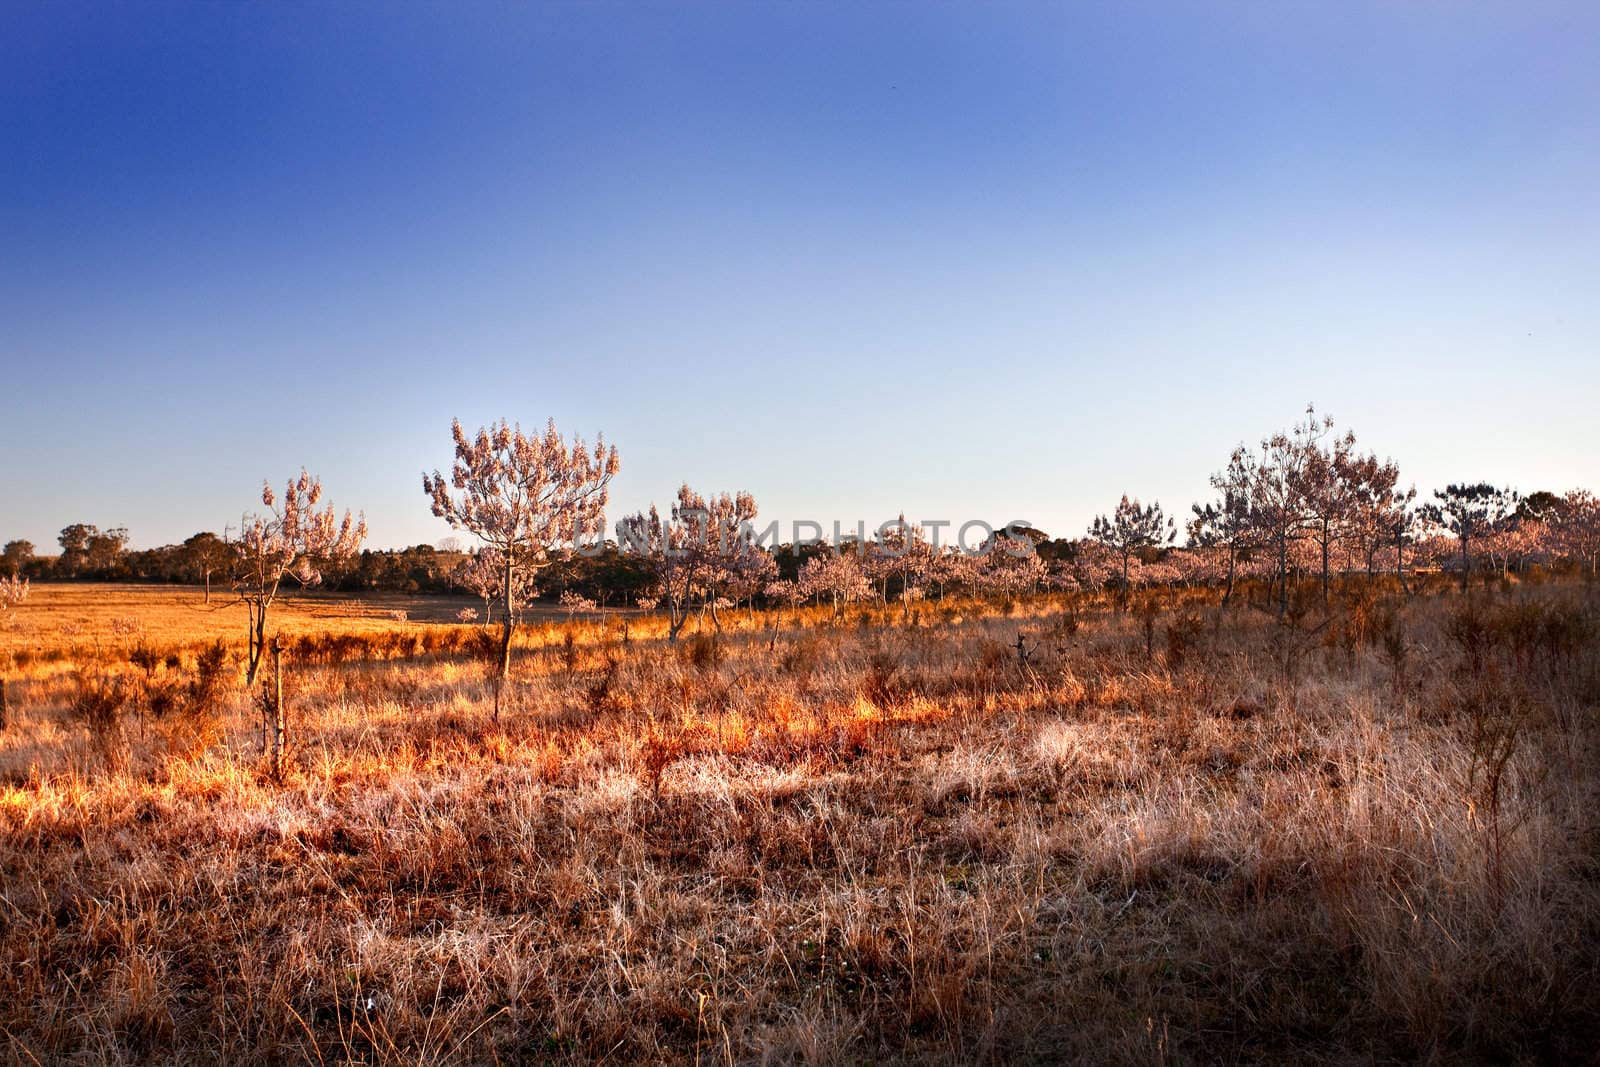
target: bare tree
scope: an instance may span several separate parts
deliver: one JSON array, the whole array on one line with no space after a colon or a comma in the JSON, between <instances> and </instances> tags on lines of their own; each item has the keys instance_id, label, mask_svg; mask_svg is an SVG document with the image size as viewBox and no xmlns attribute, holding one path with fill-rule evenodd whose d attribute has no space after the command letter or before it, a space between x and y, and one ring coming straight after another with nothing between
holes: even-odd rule
<instances>
[{"instance_id":1,"label":"bare tree","mask_svg":"<svg viewBox=\"0 0 1600 1067\"><path fill-rule=\"evenodd\" d=\"M1089 536L1117 554L1121 563L1121 589L1125 597L1129 586L1129 570L1132 559L1146 550L1162 547L1173 542L1176 536L1174 521L1164 515L1158 502L1146 506L1124 495L1111 516L1099 515L1089 527Z\"/></svg>"},{"instance_id":2,"label":"bare tree","mask_svg":"<svg viewBox=\"0 0 1600 1067\"><path fill-rule=\"evenodd\" d=\"M603 533L609 482L620 467L616 448L607 449L600 435L591 451L577 435L569 445L550 420L544 433L529 435L505 421L482 428L470 439L457 420L451 424L456 456L448 480L440 471L423 475L423 490L431 499L433 513L457 529L468 531L499 552L505 575L500 665L500 681L509 679L516 593L521 581L536 574L553 550Z\"/></svg>"},{"instance_id":3,"label":"bare tree","mask_svg":"<svg viewBox=\"0 0 1600 1067\"><path fill-rule=\"evenodd\" d=\"M1317 422L1313 409L1307 408L1308 421L1301 427L1299 441L1303 454L1294 471L1296 491L1303 506L1306 526L1320 553L1320 587L1323 604L1329 603L1331 560L1334 547L1349 533L1356 507L1356 465L1361 461L1354 451L1356 439L1353 432L1347 432L1324 445L1323 438L1332 430L1333 420L1328 416Z\"/></svg>"},{"instance_id":4,"label":"bare tree","mask_svg":"<svg viewBox=\"0 0 1600 1067\"><path fill-rule=\"evenodd\" d=\"M1397 509L1407 509L1415 495L1414 489L1403 492L1397 490L1399 469L1392 461L1379 461L1374 454L1351 457L1346 463L1343 474L1347 487L1349 509L1347 519L1349 536L1354 543L1368 578L1376 576L1378 554L1392 544Z\"/></svg>"},{"instance_id":5,"label":"bare tree","mask_svg":"<svg viewBox=\"0 0 1600 1067\"><path fill-rule=\"evenodd\" d=\"M1252 452L1243 445L1236 448L1225 471L1213 478L1213 484L1244 492L1254 527L1252 541L1273 552L1275 585L1280 618L1287 613L1291 553L1312 517L1304 494L1309 478L1307 467L1332 421L1316 419L1314 410L1308 406L1305 422L1263 439L1259 452Z\"/></svg>"},{"instance_id":6,"label":"bare tree","mask_svg":"<svg viewBox=\"0 0 1600 1067\"><path fill-rule=\"evenodd\" d=\"M1434 500L1424 505L1420 512L1424 519L1458 539L1461 556L1463 592L1467 589L1472 567L1471 547L1475 541L1485 538L1515 520L1518 496L1514 490L1495 487L1489 483L1451 484L1434 492Z\"/></svg>"},{"instance_id":7,"label":"bare tree","mask_svg":"<svg viewBox=\"0 0 1600 1067\"><path fill-rule=\"evenodd\" d=\"M266 647L266 619L286 577L306 588L321 581L323 566L353 556L368 533L364 517L353 518L348 509L340 520L331 505L318 511L322 490L321 481L303 470L297 479L289 479L280 505L269 484L264 482L261 499L267 515L245 515L233 554L232 586L238 600L247 606L249 617L247 684L254 684Z\"/></svg>"},{"instance_id":8,"label":"bare tree","mask_svg":"<svg viewBox=\"0 0 1600 1067\"><path fill-rule=\"evenodd\" d=\"M1406 579L1405 560L1405 548L1416 540L1419 518L1415 503L1417 491L1413 485L1402 491L1397 489L1391 495L1389 508L1385 516L1388 533L1392 539L1395 556L1395 573L1403 592L1409 595L1410 590Z\"/></svg>"},{"instance_id":9,"label":"bare tree","mask_svg":"<svg viewBox=\"0 0 1600 1067\"><path fill-rule=\"evenodd\" d=\"M1233 455L1227 468L1211 477L1211 484L1220 495L1215 502L1192 505L1193 516L1186 527L1190 547L1199 550L1220 550L1225 557L1223 606L1230 604L1240 556L1253 545L1257 524L1251 509L1251 490L1255 469L1244 449L1238 449Z\"/></svg>"}]
</instances>

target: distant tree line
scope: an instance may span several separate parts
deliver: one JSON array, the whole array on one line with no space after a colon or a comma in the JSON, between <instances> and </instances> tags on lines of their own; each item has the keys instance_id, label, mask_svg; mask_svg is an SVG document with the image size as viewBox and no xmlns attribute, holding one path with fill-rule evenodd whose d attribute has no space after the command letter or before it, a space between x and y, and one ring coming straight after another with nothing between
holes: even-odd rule
<instances>
[{"instance_id":1,"label":"distant tree line","mask_svg":"<svg viewBox=\"0 0 1600 1067\"><path fill-rule=\"evenodd\" d=\"M115 540L105 536L95 550L73 555L39 555L29 540L8 541L0 553L0 576L50 580L112 581L208 586L226 593L239 555L239 544L213 532L199 532L181 543L139 550L126 549L128 531L118 528ZM333 561L322 569L321 588L345 592L373 591L418 594L472 593L462 579L462 569L475 555L459 548L421 544L400 549L364 549L347 559ZM591 557L571 553L555 558L541 574L542 587L536 599L558 600L562 592L573 591L606 606L631 602L649 582L642 562L621 552L613 541Z\"/></svg>"},{"instance_id":2,"label":"distant tree line","mask_svg":"<svg viewBox=\"0 0 1600 1067\"><path fill-rule=\"evenodd\" d=\"M845 604L872 598L902 606L959 590L1012 597L1043 588L1128 591L1153 585L1208 585L1220 588L1226 604L1245 580L1268 607L1281 612L1302 583L1325 599L1335 575L1391 576L1403 586L1418 567L1450 572L1464 584L1475 574L1523 571L1537 565L1600 574L1600 501L1587 490L1527 494L1485 482L1451 483L1424 497L1401 483L1397 464L1358 449L1356 437L1308 407L1305 420L1232 453L1210 480L1215 493L1181 524L1157 503L1126 496L1076 539L1029 529L1024 551L965 556L903 520L835 549L825 544L765 547L749 536L757 505L749 492L701 494L684 485L666 510L654 507L616 523L617 541L580 553L574 545L603 531L604 486L616 469L615 451L567 443L552 427L530 436L501 422L470 437L455 426L456 463L448 477L435 471L423 480L434 511L481 542L474 552L453 544L358 550L361 536L288 550L282 575L337 592L466 593L484 600L483 621L513 622L521 607L537 602L665 608L677 629L693 611L720 627L721 612L744 605ZM126 528L75 523L60 531L57 555L42 555L26 540L9 540L0 551L0 578L160 582L224 588L236 597L261 584L252 579L254 515L235 533L198 532L181 543L130 552ZM306 491L321 487L304 475Z\"/></svg>"}]
</instances>

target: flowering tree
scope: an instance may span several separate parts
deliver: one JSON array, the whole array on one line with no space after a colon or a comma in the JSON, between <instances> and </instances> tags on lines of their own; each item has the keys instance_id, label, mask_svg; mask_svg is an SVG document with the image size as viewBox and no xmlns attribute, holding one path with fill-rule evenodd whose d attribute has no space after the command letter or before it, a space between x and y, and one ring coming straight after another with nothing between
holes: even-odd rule
<instances>
[{"instance_id":1,"label":"flowering tree","mask_svg":"<svg viewBox=\"0 0 1600 1067\"><path fill-rule=\"evenodd\" d=\"M504 585L506 574L503 556L497 549L484 548L455 567L450 578L457 586L475 594L484 602L484 626L492 624L493 606L496 602L509 602L513 607L513 611L530 602L539 594L533 582L534 575L526 569L518 571L515 577L517 582L510 597L506 598Z\"/></svg>"},{"instance_id":2,"label":"flowering tree","mask_svg":"<svg viewBox=\"0 0 1600 1067\"><path fill-rule=\"evenodd\" d=\"M1100 542L1090 539L1083 539L1074 543L1074 550L1070 558L1063 560L1060 565L1064 577L1070 580L1071 586L1088 593L1097 593L1118 576L1118 562L1114 554Z\"/></svg>"},{"instance_id":3,"label":"flowering tree","mask_svg":"<svg viewBox=\"0 0 1600 1067\"><path fill-rule=\"evenodd\" d=\"M550 420L543 434L528 435L505 421L480 429L474 438L468 438L457 419L451 424L456 456L449 479L439 472L423 475L423 488L431 501L433 513L457 529L467 530L501 555L505 617L502 624L500 679L509 679L516 594L546 560L551 551L603 533L609 482L620 467L616 448L606 449L602 435L590 451L576 435L569 445Z\"/></svg>"},{"instance_id":4,"label":"flowering tree","mask_svg":"<svg viewBox=\"0 0 1600 1067\"><path fill-rule=\"evenodd\" d=\"M1457 539L1461 559L1463 592L1467 589L1472 566L1471 547L1474 541L1486 538L1514 521L1518 498L1516 491L1496 487L1489 483L1451 484L1444 489L1434 491L1434 500L1424 505L1421 511L1424 519Z\"/></svg>"},{"instance_id":5,"label":"flowering tree","mask_svg":"<svg viewBox=\"0 0 1600 1067\"><path fill-rule=\"evenodd\" d=\"M979 582L981 587L999 597L1009 606L1019 597L1034 592L1047 575L1047 565L1037 554L1032 542L1024 539L1011 542L1012 547L1002 546L996 538L991 540L987 550L979 559Z\"/></svg>"},{"instance_id":6,"label":"flowering tree","mask_svg":"<svg viewBox=\"0 0 1600 1067\"><path fill-rule=\"evenodd\" d=\"M649 563L656 579L652 591L669 609L669 641L675 641L695 605L710 613L714 625L720 633L720 602L754 595L776 571L771 559L755 545L750 523L758 513L754 498L748 491L705 498L683 484L665 520L656 506L619 521L617 528L619 541L642 555Z\"/></svg>"},{"instance_id":7,"label":"flowering tree","mask_svg":"<svg viewBox=\"0 0 1600 1067\"><path fill-rule=\"evenodd\" d=\"M692 506L698 506L701 535L691 547L704 602L709 609L715 630L721 631L719 608L724 602L734 602L760 589L775 573L775 564L754 544L754 532L750 524L758 512L752 493L741 491L735 494L724 493L706 500L690 495ZM680 492L680 506L685 502L686 485Z\"/></svg>"},{"instance_id":8,"label":"flowering tree","mask_svg":"<svg viewBox=\"0 0 1600 1067\"><path fill-rule=\"evenodd\" d=\"M265 647L267 615L286 576L302 587L318 584L323 566L353 556L368 533L364 518L353 518L348 510L340 521L331 506L317 511L322 492L321 481L303 470L298 478L289 480L280 506L268 482L263 484L262 502L269 512L265 515L246 515L241 525L241 533L233 553L232 588L249 613L248 684L255 681Z\"/></svg>"},{"instance_id":9,"label":"flowering tree","mask_svg":"<svg viewBox=\"0 0 1600 1067\"><path fill-rule=\"evenodd\" d=\"M1547 561L1556 550L1552 516L1516 517L1498 527L1479 541L1484 553L1495 569L1502 571L1524 571L1533 563Z\"/></svg>"},{"instance_id":10,"label":"flowering tree","mask_svg":"<svg viewBox=\"0 0 1600 1067\"><path fill-rule=\"evenodd\" d=\"M1562 552L1582 566L1587 564L1591 577L1600 575L1600 501L1593 493L1583 490L1573 490L1564 495L1556 520L1556 541Z\"/></svg>"},{"instance_id":11,"label":"flowering tree","mask_svg":"<svg viewBox=\"0 0 1600 1067\"><path fill-rule=\"evenodd\" d=\"M1158 502L1146 507L1124 495L1111 516L1102 515L1096 518L1089 528L1089 536L1117 554L1121 562L1121 584L1125 591L1129 585L1129 567L1134 556L1148 549L1158 548L1173 541L1176 535L1174 522L1164 515Z\"/></svg>"},{"instance_id":12,"label":"flowering tree","mask_svg":"<svg viewBox=\"0 0 1600 1067\"><path fill-rule=\"evenodd\" d=\"M869 578L880 583L885 602L890 581L897 583L904 618L909 618L911 602L923 596L922 584L933 574L938 561L938 553L926 537L922 527L908 524L903 513L895 523L885 524L869 547L866 563L866 573Z\"/></svg>"},{"instance_id":13,"label":"flowering tree","mask_svg":"<svg viewBox=\"0 0 1600 1067\"><path fill-rule=\"evenodd\" d=\"M830 551L822 552L806 561L799 574L799 585L808 595L831 601L833 611L832 620L837 621L845 605L872 598L872 587L861 566L860 560L854 552Z\"/></svg>"},{"instance_id":14,"label":"flowering tree","mask_svg":"<svg viewBox=\"0 0 1600 1067\"><path fill-rule=\"evenodd\" d=\"M647 512L633 515L617 521L618 542L629 545L648 560L654 574L654 583L638 603L649 612L664 602L669 612L668 641L675 641L687 619L692 597L696 591L694 562L690 552L690 532L687 522L680 518L678 505L674 505L667 519L663 519L654 503Z\"/></svg>"},{"instance_id":15,"label":"flowering tree","mask_svg":"<svg viewBox=\"0 0 1600 1067\"><path fill-rule=\"evenodd\" d=\"M1175 582L1187 586L1206 586L1225 582L1227 577L1226 569L1213 554L1195 549L1192 545L1184 548L1175 548L1168 553L1164 562L1171 567L1176 575Z\"/></svg>"},{"instance_id":16,"label":"flowering tree","mask_svg":"<svg viewBox=\"0 0 1600 1067\"><path fill-rule=\"evenodd\" d=\"M0 578L0 613L7 613L15 606L26 600L30 593L30 587L28 579L14 576Z\"/></svg>"},{"instance_id":17,"label":"flowering tree","mask_svg":"<svg viewBox=\"0 0 1600 1067\"><path fill-rule=\"evenodd\" d=\"M578 614L582 613L586 614L597 611L598 607L594 600L583 596L573 591L569 590L560 594L559 601L561 608L567 612L569 623Z\"/></svg>"},{"instance_id":18,"label":"flowering tree","mask_svg":"<svg viewBox=\"0 0 1600 1067\"><path fill-rule=\"evenodd\" d=\"M754 599L763 593L779 573L778 565L771 555L759 546L752 543L728 562L723 588L727 596L735 601L744 600L748 606L752 625L754 625Z\"/></svg>"}]
</instances>

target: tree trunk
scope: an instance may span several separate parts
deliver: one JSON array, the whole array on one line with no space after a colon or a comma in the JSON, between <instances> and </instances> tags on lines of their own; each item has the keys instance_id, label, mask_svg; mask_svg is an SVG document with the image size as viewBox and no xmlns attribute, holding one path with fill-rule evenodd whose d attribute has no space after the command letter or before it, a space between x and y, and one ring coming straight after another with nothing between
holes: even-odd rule
<instances>
[{"instance_id":1,"label":"tree trunk","mask_svg":"<svg viewBox=\"0 0 1600 1067\"><path fill-rule=\"evenodd\" d=\"M1222 605L1225 609L1229 604L1233 595L1235 576L1236 550L1230 545L1228 553L1228 563L1225 582L1225 587Z\"/></svg>"},{"instance_id":2,"label":"tree trunk","mask_svg":"<svg viewBox=\"0 0 1600 1067\"><path fill-rule=\"evenodd\" d=\"M209 605L211 598L211 573L208 568L204 573L205 585L205 595L204 602Z\"/></svg>"},{"instance_id":3,"label":"tree trunk","mask_svg":"<svg viewBox=\"0 0 1600 1067\"><path fill-rule=\"evenodd\" d=\"M1467 592L1470 577L1471 565L1468 534L1463 531L1460 536L1463 572L1462 577L1462 589L1463 593Z\"/></svg>"},{"instance_id":4,"label":"tree trunk","mask_svg":"<svg viewBox=\"0 0 1600 1067\"><path fill-rule=\"evenodd\" d=\"M1280 531L1279 540L1279 564L1278 568L1279 586L1279 617L1282 618L1287 615L1288 607L1288 571L1287 548L1287 531Z\"/></svg>"},{"instance_id":5,"label":"tree trunk","mask_svg":"<svg viewBox=\"0 0 1600 1067\"><path fill-rule=\"evenodd\" d=\"M6 682L4 678L0 676L0 732L3 732L8 727L8 714L6 690Z\"/></svg>"},{"instance_id":6,"label":"tree trunk","mask_svg":"<svg viewBox=\"0 0 1600 1067\"><path fill-rule=\"evenodd\" d=\"M253 685L257 677L266 645L264 630L266 613L266 603L246 601L250 617L250 624L248 646L247 686Z\"/></svg>"},{"instance_id":7,"label":"tree trunk","mask_svg":"<svg viewBox=\"0 0 1600 1067\"><path fill-rule=\"evenodd\" d=\"M1321 590L1323 604L1325 608L1329 601L1330 552L1332 535L1330 525L1325 519L1322 524L1321 549Z\"/></svg>"},{"instance_id":8,"label":"tree trunk","mask_svg":"<svg viewBox=\"0 0 1600 1067\"><path fill-rule=\"evenodd\" d=\"M273 715L271 755L272 771L274 779L281 782L283 775L283 761L286 744L286 722L283 695L281 648L276 635L271 643L271 648L273 675Z\"/></svg>"},{"instance_id":9,"label":"tree trunk","mask_svg":"<svg viewBox=\"0 0 1600 1067\"><path fill-rule=\"evenodd\" d=\"M505 554L504 595L505 616L502 626L500 680L503 685L509 678L511 663L511 649L514 626L514 603L515 599L513 582L514 570L513 553L508 545ZM496 718L498 718L498 695L497 697Z\"/></svg>"},{"instance_id":10,"label":"tree trunk","mask_svg":"<svg viewBox=\"0 0 1600 1067\"><path fill-rule=\"evenodd\" d=\"M1404 594L1409 595L1409 590L1405 575L1403 555L1404 533L1397 529L1395 541L1396 553L1396 574Z\"/></svg>"}]
</instances>

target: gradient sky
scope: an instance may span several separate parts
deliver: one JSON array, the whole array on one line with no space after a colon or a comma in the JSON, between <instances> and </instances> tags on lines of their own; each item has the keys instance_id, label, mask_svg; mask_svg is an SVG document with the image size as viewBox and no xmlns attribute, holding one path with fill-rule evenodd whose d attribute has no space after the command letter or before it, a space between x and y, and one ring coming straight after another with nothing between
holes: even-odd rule
<instances>
[{"instance_id":1,"label":"gradient sky","mask_svg":"<svg viewBox=\"0 0 1600 1067\"><path fill-rule=\"evenodd\" d=\"M330 501L365 510L376 547L438 540L451 532L428 512L419 472L450 463L449 422L506 418L608 436L623 455L610 517L668 497L682 479L705 491L750 488L768 518L1022 518L1071 536L1128 491L1185 513L1234 444L1288 425L1312 399L1424 489L1462 478L1557 490L1600 480L1600 8L1588 3L1067 4L815 3L476 5L6 3L0 16L0 540L26 536L47 552L64 524L128 525L138 547L223 528L303 464L323 477Z\"/></svg>"}]
</instances>

